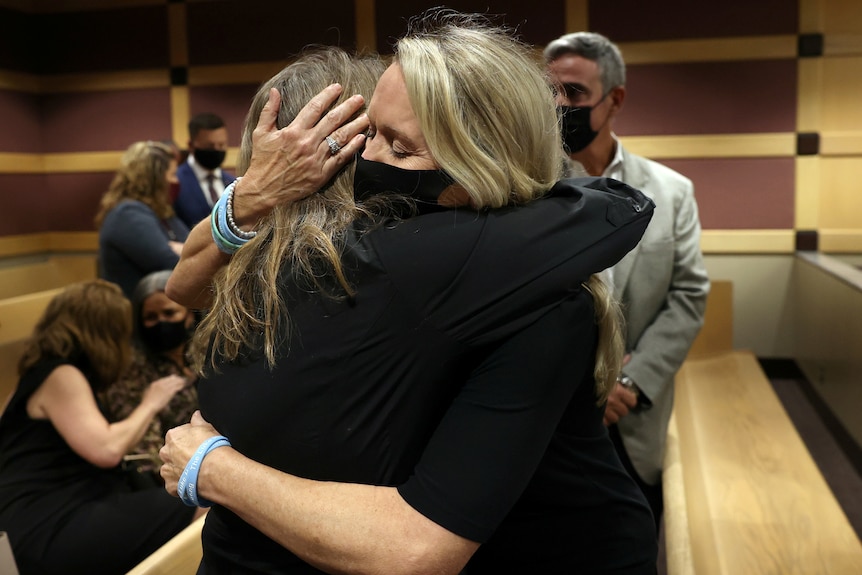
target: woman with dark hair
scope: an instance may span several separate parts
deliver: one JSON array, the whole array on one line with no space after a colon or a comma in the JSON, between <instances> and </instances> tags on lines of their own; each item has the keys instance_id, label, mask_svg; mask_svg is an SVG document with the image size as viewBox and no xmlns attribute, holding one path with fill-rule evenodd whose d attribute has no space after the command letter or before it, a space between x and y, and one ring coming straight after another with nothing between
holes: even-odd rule
<instances>
[{"instance_id":1,"label":"woman with dark hair","mask_svg":"<svg viewBox=\"0 0 862 575\"><path fill-rule=\"evenodd\" d=\"M124 459L124 466L129 472L129 477L137 486L163 486L158 470L161 464L158 453L164 442L164 434L171 428L187 422L198 406L197 390L194 384L197 378L193 370L189 367L186 355L187 347L194 330L195 317L192 311L168 298L164 292L171 270L163 270L146 275L139 283L132 294L133 332L133 352L131 366L120 379L104 391L103 396L109 419L115 421L125 419L137 407L151 382L170 375L178 375L189 381L152 420L142 438L129 452Z\"/></svg>"},{"instance_id":2,"label":"woman with dark hair","mask_svg":"<svg viewBox=\"0 0 862 575\"><path fill-rule=\"evenodd\" d=\"M125 453L139 441L153 418L185 384L185 378L173 375L154 381L126 419L109 424L98 402L98 393L115 381L127 366L130 357L131 315L130 304L116 285L100 280L73 284L54 297L37 324L19 364L20 381L0 420L0 530L7 531L21 575L123 574L189 524L197 514L157 488L132 492L119 466Z\"/></svg>"}]
</instances>

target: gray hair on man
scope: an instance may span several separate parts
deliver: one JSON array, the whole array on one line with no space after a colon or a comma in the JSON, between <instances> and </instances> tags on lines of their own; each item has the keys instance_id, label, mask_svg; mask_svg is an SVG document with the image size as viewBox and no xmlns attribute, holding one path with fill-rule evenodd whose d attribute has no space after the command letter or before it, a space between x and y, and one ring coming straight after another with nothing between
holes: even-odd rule
<instances>
[{"instance_id":1,"label":"gray hair on man","mask_svg":"<svg viewBox=\"0 0 862 575\"><path fill-rule=\"evenodd\" d=\"M600 34L592 32L576 32L561 36L547 45L543 52L546 62L551 62L566 54L574 54L597 63L600 71L603 94L618 86L624 86L626 81L626 67L621 52L617 46L606 37Z\"/></svg>"}]
</instances>

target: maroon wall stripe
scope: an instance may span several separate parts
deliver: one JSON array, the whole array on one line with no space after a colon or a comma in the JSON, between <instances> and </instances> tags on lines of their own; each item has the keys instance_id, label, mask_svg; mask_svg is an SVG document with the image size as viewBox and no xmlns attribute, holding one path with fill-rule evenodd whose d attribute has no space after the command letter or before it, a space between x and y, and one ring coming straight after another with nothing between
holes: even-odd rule
<instances>
[{"instance_id":1,"label":"maroon wall stripe","mask_svg":"<svg viewBox=\"0 0 862 575\"><path fill-rule=\"evenodd\" d=\"M36 56L40 52L36 49L45 47L36 45L37 38L41 39L45 37L35 35L35 16L18 12L4 8L0 8L0 69L12 70L22 72L28 72L36 69Z\"/></svg>"},{"instance_id":2,"label":"maroon wall stripe","mask_svg":"<svg viewBox=\"0 0 862 575\"><path fill-rule=\"evenodd\" d=\"M628 99L615 129L621 135L795 132L796 60L745 62L637 65L629 66ZM23 14L0 8L0 69L19 70L42 75L156 68L168 70L168 4L77 13ZM135 140L168 138L172 135L170 89L158 88L38 95L0 90L0 153L63 153L122 150ZM318 6L253 0L245 2L186 2L190 66L283 60L312 43L336 43L351 49L355 43L354 0L336 0L321 11ZM794 158L672 159L663 162L694 179L704 229L793 229L794 219ZM743 3L735 0L709 6L705 15L702 7L684 0L667 0L659 5L631 0L589 2L591 26L619 42L698 37L717 37L796 33L798 2ZM0 235L94 229L92 219L113 172L60 174L0 174ZM510 1L466 0L449 4L456 9L506 15L502 22L518 27L523 39L540 47L565 32L565 0L530 3ZM258 85L190 86L191 112L214 111L226 118L230 146L238 146L242 122ZM438 2L379 0L375 3L379 49L384 52L406 29L406 19ZM32 61L37 36L47 49L44 61Z\"/></svg>"},{"instance_id":3,"label":"maroon wall stripe","mask_svg":"<svg viewBox=\"0 0 862 575\"><path fill-rule=\"evenodd\" d=\"M36 16L40 46L37 72L45 74L164 68L169 65L169 46L167 16L167 4L154 6L122 7L111 10L70 13L45 14Z\"/></svg>"},{"instance_id":4,"label":"maroon wall stripe","mask_svg":"<svg viewBox=\"0 0 862 575\"><path fill-rule=\"evenodd\" d=\"M168 88L155 88L118 91L48 94L42 96L43 132L43 153L52 153L113 150L124 150L133 142L139 140L161 140L171 138L171 118L170 93Z\"/></svg>"},{"instance_id":5,"label":"maroon wall stripe","mask_svg":"<svg viewBox=\"0 0 862 575\"><path fill-rule=\"evenodd\" d=\"M795 160L791 158L728 158L724 159L694 159L661 161L666 165L690 178L694 183L702 229L794 229L794 210Z\"/></svg>"},{"instance_id":6,"label":"maroon wall stripe","mask_svg":"<svg viewBox=\"0 0 862 575\"><path fill-rule=\"evenodd\" d=\"M659 3L640 0L589 0L588 9L591 30L602 33L616 42L625 42L693 38L731 37L740 36L796 34L798 30L798 0L724 0L720 2L701 2L689 0L663 0Z\"/></svg>"},{"instance_id":7,"label":"maroon wall stripe","mask_svg":"<svg viewBox=\"0 0 862 575\"><path fill-rule=\"evenodd\" d=\"M50 231L92 231L96 229L93 220L97 212L100 200L113 178L114 173L77 173L73 174L45 174L45 189L41 205L50 207L46 210L46 222ZM30 209L40 209L35 206Z\"/></svg>"},{"instance_id":8,"label":"maroon wall stripe","mask_svg":"<svg viewBox=\"0 0 862 575\"><path fill-rule=\"evenodd\" d=\"M212 112L222 117L228 130L229 146L238 147L241 141L242 126L254 95L260 85L244 85L190 87L190 111L192 115L204 112ZM185 147L187 142L177 142L181 147Z\"/></svg>"},{"instance_id":9,"label":"maroon wall stripe","mask_svg":"<svg viewBox=\"0 0 862 575\"><path fill-rule=\"evenodd\" d=\"M41 153L42 145L40 136L41 132L40 111L38 99L35 95L21 92L0 90L0 152L25 153Z\"/></svg>"},{"instance_id":10,"label":"maroon wall stripe","mask_svg":"<svg viewBox=\"0 0 862 575\"><path fill-rule=\"evenodd\" d=\"M41 174L0 174L0 202L4 206L0 213L0 236L24 234L51 231L48 223L49 215L54 209L44 202L45 176Z\"/></svg>"},{"instance_id":11,"label":"maroon wall stripe","mask_svg":"<svg viewBox=\"0 0 862 575\"><path fill-rule=\"evenodd\" d=\"M187 4L187 16L189 65L217 65L247 62L288 60L309 44L337 45L351 50L356 48L354 0L331 0L325 3L315 2L308 3L278 2L262 0L246 0L242 2L204 2Z\"/></svg>"},{"instance_id":12,"label":"maroon wall stripe","mask_svg":"<svg viewBox=\"0 0 862 575\"><path fill-rule=\"evenodd\" d=\"M702 134L781 132L795 132L797 97L797 64L795 60L766 60L760 61L638 65L628 66L627 95L624 109L618 117L616 131L623 135Z\"/></svg>"},{"instance_id":13,"label":"maroon wall stripe","mask_svg":"<svg viewBox=\"0 0 862 575\"><path fill-rule=\"evenodd\" d=\"M0 212L0 236L59 231L92 231L96 229L93 221L101 198L113 178L114 173L76 173L72 174L0 174L0 201L4 207Z\"/></svg>"},{"instance_id":14,"label":"maroon wall stripe","mask_svg":"<svg viewBox=\"0 0 862 575\"><path fill-rule=\"evenodd\" d=\"M516 29L522 40L540 47L565 33L565 0L550 0L539 2L524 2L513 0L459 0L445 3L446 6L464 12L484 13L495 18L495 22ZM440 5L442 2L410 0L378 0L374 3L376 7L377 47L381 53L390 53L395 40L407 31L407 20L426 9Z\"/></svg>"}]
</instances>

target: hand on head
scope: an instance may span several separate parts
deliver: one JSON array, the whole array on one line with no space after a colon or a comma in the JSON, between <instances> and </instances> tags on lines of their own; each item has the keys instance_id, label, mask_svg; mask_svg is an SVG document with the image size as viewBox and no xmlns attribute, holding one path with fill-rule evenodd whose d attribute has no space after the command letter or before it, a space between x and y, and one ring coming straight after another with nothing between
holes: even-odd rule
<instances>
[{"instance_id":1,"label":"hand on head","mask_svg":"<svg viewBox=\"0 0 862 575\"><path fill-rule=\"evenodd\" d=\"M346 123L364 104L364 97L356 94L323 115L342 92L340 84L332 84L315 96L288 126L279 130L276 125L281 99L279 92L274 88L270 90L268 102L264 107L253 135L253 150L250 165L242 181L238 184L233 207L235 220L241 225L251 224L281 203L296 201L320 189L345 165L350 162L364 144L368 120L364 114ZM327 141L328 136L339 146L337 153Z\"/></svg>"},{"instance_id":2,"label":"hand on head","mask_svg":"<svg viewBox=\"0 0 862 575\"><path fill-rule=\"evenodd\" d=\"M210 437L219 435L218 431L203 418L199 411L195 411L189 423L172 429L167 432L165 439L165 444L160 450L159 455L163 463L160 473L165 482L165 488L172 495L177 495L177 484L185 467L201 444Z\"/></svg>"}]
</instances>

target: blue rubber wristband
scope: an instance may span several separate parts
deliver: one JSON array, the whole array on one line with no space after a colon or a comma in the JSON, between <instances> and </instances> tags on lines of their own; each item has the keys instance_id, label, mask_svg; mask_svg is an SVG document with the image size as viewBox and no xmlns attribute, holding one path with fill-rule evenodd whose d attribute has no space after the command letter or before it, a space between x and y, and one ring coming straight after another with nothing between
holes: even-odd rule
<instances>
[{"instance_id":1,"label":"blue rubber wristband","mask_svg":"<svg viewBox=\"0 0 862 575\"><path fill-rule=\"evenodd\" d=\"M232 189L230 192L223 195L217 203L217 229L220 234L228 243L241 246L249 242L256 234L245 237L241 237L235 233L228 222L227 211L227 203L232 195Z\"/></svg>"},{"instance_id":2,"label":"blue rubber wristband","mask_svg":"<svg viewBox=\"0 0 862 575\"><path fill-rule=\"evenodd\" d=\"M177 488L179 497L185 505L192 507L210 507L212 503L197 496L197 480L201 464L205 456L216 448L231 445L228 439L224 436L214 436L203 442L199 447L185 467L178 482Z\"/></svg>"},{"instance_id":3,"label":"blue rubber wristband","mask_svg":"<svg viewBox=\"0 0 862 575\"><path fill-rule=\"evenodd\" d=\"M219 231L218 224L220 204L217 203L214 207L210 218L212 238L218 249L224 253L231 255L235 253L243 245L232 243L223 236Z\"/></svg>"}]
</instances>

